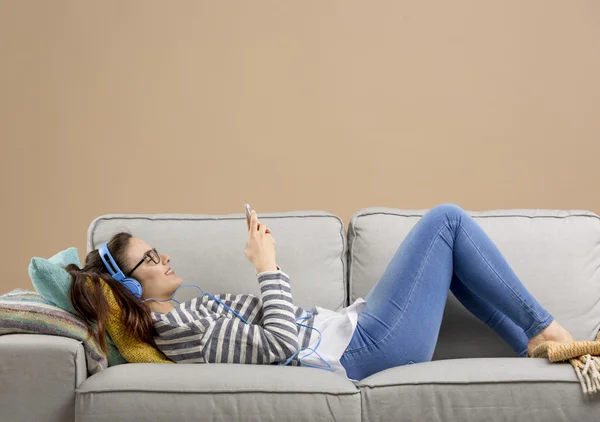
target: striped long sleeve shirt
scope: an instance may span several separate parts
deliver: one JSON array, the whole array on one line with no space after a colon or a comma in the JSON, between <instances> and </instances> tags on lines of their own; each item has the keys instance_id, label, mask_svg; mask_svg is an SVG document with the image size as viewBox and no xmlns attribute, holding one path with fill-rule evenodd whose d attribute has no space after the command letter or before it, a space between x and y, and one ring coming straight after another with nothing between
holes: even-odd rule
<instances>
[{"instance_id":1,"label":"striped long sleeve shirt","mask_svg":"<svg viewBox=\"0 0 600 422\"><path fill-rule=\"evenodd\" d=\"M152 311L155 332L154 339L158 348L169 358L178 363L226 363L273 364L285 362L299 350L308 346L312 329L297 325L296 319L308 315L307 311L293 304L293 300L289 276L278 267L278 270L261 272L257 274L260 290L260 298L251 294L218 294L214 296L242 316L248 323L248 325L221 304L206 295L179 304L167 313ZM315 314L298 322L312 328L315 316L318 312L315 306L311 311ZM288 365L299 366L298 354Z\"/></svg>"}]
</instances>

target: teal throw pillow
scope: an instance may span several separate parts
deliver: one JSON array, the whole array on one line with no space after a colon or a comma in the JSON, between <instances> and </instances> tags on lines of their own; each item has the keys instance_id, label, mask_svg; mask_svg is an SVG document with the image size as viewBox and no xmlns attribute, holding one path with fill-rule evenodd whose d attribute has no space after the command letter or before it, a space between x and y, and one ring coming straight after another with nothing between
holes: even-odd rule
<instances>
[{"instance_id":1,"label":"teal throw pillow","mask_svg":"<svg viewBox=\"0 0 600 422\"><path fill-rule=\"evenodd\" d=\"M68 297L68 292L72 282L72 277L64 268L70 264L76 264L80 269L81 266L77 250L74 246L60 252L48 259L37 257L32 257L29 267L29 275L36 291L45 299L52 303L56 306L73 314L77 314Z\"/></svg>"}]
</instances>

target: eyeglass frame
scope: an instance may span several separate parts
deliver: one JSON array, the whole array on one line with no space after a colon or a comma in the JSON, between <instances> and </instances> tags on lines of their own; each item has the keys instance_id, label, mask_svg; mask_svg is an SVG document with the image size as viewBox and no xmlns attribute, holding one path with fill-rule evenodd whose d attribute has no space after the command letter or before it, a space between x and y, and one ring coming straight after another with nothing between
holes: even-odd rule
<instances>
[{"instance_id":1,"label":"eyeglass frame","mask_svg":"<svg viewBox=\"0 0 600 422\"><path fill-rule=\"evenodd\" d=\"M160 255L156 249L157 248L152 248L152 250L147 251L144 255L143 257L137 265L130 271L125 275L125 277L129 277L147 258L150 258L152 262L156 264L157 265L160 263ZM153 250L154 251L158 257L159 261L159 262L155 262L153 258L150 254Z\"/></svg>"}]
</instances>

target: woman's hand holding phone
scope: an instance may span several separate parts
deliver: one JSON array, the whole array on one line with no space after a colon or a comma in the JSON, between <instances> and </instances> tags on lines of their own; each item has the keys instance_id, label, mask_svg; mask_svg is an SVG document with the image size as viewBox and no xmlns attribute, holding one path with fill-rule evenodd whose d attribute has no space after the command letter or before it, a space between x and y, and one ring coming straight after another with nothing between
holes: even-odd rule
<instances>
[{"instance_id":1,"label":"woman's hand holding phone","mask_svg":"<svg viewBox=\"0 0 600 422\"><path fill-rule=\"evenodd\" d=\"M255 267L257 273L265 271L277 271L277 266L275 256L275 240L271 234L270 230L263 224L258 221L255 210L252 210L250 220L246 219L249 231L248 240L244 251L245 255Z\"/></svg>"}]
</instances>

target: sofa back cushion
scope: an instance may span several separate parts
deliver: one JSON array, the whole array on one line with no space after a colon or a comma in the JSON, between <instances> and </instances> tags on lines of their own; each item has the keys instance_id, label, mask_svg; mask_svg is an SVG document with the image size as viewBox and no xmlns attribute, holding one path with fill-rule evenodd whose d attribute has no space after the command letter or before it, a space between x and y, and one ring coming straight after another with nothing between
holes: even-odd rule
<instances>
[{"instance_id":1,"label":"sofa back cushion","mask_svg":"<svg viewBox=\"0 0 600 422\"><path fill-rule=\"evenodd\" d=\"M485 211L467 211L492 239L517 275L537 300L578 340L594 340L600 326L600 217L590 211L565 210L508 209ZM356 297L365 297L381 276L402 241L411 229L427 210L406 210L378 207L362 209L352 216L348 229L349 288L350 304ZM464 308L450 291L433 360L466 357L509 357L517 355L496 333Z\"/></svg>"},{"instance_id":2,"label":"sofa back cushion","mask_svg":"<svg viewBox=\"0 0 600 422\"><path fill-rule=\"evenodd\" d=\"M248 237L245 213L216 215L194 214L108 214L97 217L89 225L87 239L87 254L118 232L127 231L135 237L141 238L159 251L171 255L171 267L183 280L183 284L196 284L206 293L252 294L261 297L254 267L243 253ZM295 304L308 309L316 305L330 309L338 309L346 305L346 234L342 219L325 211L309 211L270 213L258 212L258 219L267 225L276 241L276 262L290 277ZM180 288L174 298L180 302L203 295L197 287L185 286Z\"/></svg>"}]
</instances>

